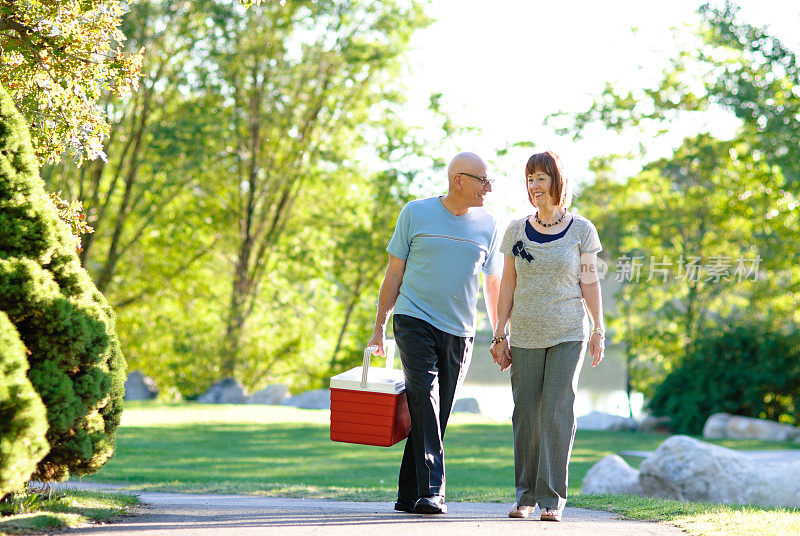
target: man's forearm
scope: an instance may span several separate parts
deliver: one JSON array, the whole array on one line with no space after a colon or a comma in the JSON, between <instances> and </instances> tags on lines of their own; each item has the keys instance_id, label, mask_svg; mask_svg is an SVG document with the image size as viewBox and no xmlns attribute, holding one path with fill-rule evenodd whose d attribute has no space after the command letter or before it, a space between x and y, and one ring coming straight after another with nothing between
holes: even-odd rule
<instances>
[{"instance_id":1,"label":"man's forearm","mask_svg":"<svg viewBox=\"0 0 800 536\"><path fill-rule=\"evenodd\" d=\"M375 325L373 332L373 337L378 334L384 334L389 315L392 311L396 302L402 282L405 269L405 262L396 258L390 257L390 262L379 292Z\"/></svg>"},{"instance_id":2,"label":"man's forearm","mask_svg":"<svg viewBox=\"0 0 800 536\"><path fill-rule=\"evenodd\" d=\"M513 298L516 285L516 272L514 264L514 259L510 257L506 257L504 263L504 270L499 287L497 307L497 319L498 323L493 332L495 336L500 336L505 333L509 320L513 305Z\"/></svg>"},{"instance_id":3,"label":"man's forearm","mask_svg":"<svg viewBox=\"0 0 800 536\"><path fill-rule=\"evenodd\" d=\"M488 276L484 276L484 299L488 316L492 331L494 333L497 323L497 308L500 289L500 283L501 277L498 275L492 275Z\"/></svg>"},{"instance_id":4,"label":"man's forearm","mask_svg":"<svg viewBox=\"0 0 800 536\"><path fill-rule=\"evenodd\" d=\"M393 309L399 294L399 283L395 284L395 281L391 280L387 274L381 286L378 299L377 310L374 332L379 332L384 333L386 324L389 316Z\"/></svg>"},{"instance_id":5,"label":"man's forearm","mask_svg":"<svg viewBox=\"0 0 800 536\"><path fill-rule=\"evenodd\" d=\"M497 311L498 309L498 324L492 332L497 336L506 333L506 330L513 304L513 299L514 287L510 286L507 284L502 286L499 293Z\"/></svg>"}]
</instances>

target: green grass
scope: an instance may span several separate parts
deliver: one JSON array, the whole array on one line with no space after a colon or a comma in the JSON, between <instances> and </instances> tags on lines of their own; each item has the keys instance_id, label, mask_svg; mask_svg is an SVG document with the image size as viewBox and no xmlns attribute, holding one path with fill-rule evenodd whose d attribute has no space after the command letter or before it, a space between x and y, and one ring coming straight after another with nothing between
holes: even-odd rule
<instances>
[{"instance_id":1,"label":"green grass","mask_svg":"<svg viewBox=\"0 0 800 536\"><path fill-rule=\"evenodd\" d=\"M71 490L67 491L56 491L49 494L34 490L24 493L18 493L13 500L0 503L0 535L30 534L63 529L82 525L92 522L107 522L128 512L129 507L140 504L138 497L128 493L107 493Z\"/></svg>"},{"instance_id":2,"label":"green grass","mask_svg":"<svg viewBox=\"0 0 800 536\"><path fill-rule=\"evenodd\" d=\"M384 448L330 442L327 413L275 406L237 406L186 404L134 404L126 410L118 435L116 456L93 480L126 484L131 490L235 493L366 501L390 501L395 498L397 473L404 444ZM775 520L776 526L795 527L800 521L800 511L729 507L631 497L579 496L580 484L590 467L604 456L627 450L655 450L667 436L620 432L578 432L570 464L569 505L619 512L630 517L666 522L687 528L693 534L739 534L729 526L746 527L747 536L774 534L757 531L763 517ZM446 447L449 501L513 502L513 437L510 423L497 423L472 415L454 414L447 432ZM799 448L792 443L722 440L713 443L736 449ZM641 458L627 458L628 463L638 468ZM788 529L775 535L800 533Z\"/></svg>"},{"instance_id":3,"label":"green grass","mask_svg":"<svg viewBox=\"0 0 800 536\"><path fill-rule=\"evenodd\" d=\"M691 534L702 536L786 536L800 534L800 510L780 508L765 508L749 506L734 506L706 503L683 502L674 500L649 498L627 495L577 495L569 497L570 506L611 511L619 513L629 518L663 522L683 528Z\"/></svg>"},{"instance_id":4,"label":"green grass","mask_svg":"<svg viewBox=\"0 0 800 536\"><path fill-rule=\"evenodd\" d=\"M394 497L403 443L387 448L330 442L327 413L276 406L173 404L137 404L128 408L118 433L116 454L113 460L90 480L128 484L132 490L163 490L193 492L224 492L373 501L387 501ZM446 436L446 458L448 477L448 498L460 501L509 502L513 500L513 438L510 423L494 423L484 418L463 414L453 414ZM667 436L616 432L578 431L570 467L570 493L577 493L588 469L602 457L625 450L654 450ZM775 448L776 444L757 441L716 441L720 445L744 449ZM628 458L629 463L637 467L640 459ZM781 444L789 449L797 445Z\"/></svg>"}]
</instances>

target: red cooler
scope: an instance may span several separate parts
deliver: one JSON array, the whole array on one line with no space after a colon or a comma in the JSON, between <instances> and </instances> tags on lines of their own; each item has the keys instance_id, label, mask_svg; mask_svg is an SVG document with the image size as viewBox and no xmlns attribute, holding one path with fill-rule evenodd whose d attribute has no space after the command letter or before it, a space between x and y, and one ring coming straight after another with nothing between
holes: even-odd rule
<instances>
[{"instance_id":1,"label":"red cooler","mask_svg":"<svg viewBox=\"0 0 800 536\"><path fill-rule=\"evenodd\" d=\"M405 382L403 370L393 368L394 356L394 341L387 340L386 349L387 356L385 368L370 367L372 347L365 349L363 365L332 377L330 381L331 402L330 423L330 438L334 441L387 447L395 444L407 437L410 429L410 420L405 390Z\"/></svg>"}]
</instances>

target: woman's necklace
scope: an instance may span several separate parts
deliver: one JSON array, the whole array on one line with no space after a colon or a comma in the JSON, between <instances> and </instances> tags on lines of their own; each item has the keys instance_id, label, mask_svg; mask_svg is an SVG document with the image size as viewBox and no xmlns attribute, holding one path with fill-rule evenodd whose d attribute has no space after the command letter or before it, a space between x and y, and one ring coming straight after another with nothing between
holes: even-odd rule
<instances>
[{"instance_id":1,"label":"woman's necklace","mask_svg":"<svg viewBox=\"0 0 800 536\"><path fill-rule=\"evenodd\" d=\"M557 220L551 223L544 223L539 217L539 211L537 210L534 216L537 223L546 228L549 227L554 226L560 223L564 218L566 214L566 209Z\"/></svg>"}]
</instances>

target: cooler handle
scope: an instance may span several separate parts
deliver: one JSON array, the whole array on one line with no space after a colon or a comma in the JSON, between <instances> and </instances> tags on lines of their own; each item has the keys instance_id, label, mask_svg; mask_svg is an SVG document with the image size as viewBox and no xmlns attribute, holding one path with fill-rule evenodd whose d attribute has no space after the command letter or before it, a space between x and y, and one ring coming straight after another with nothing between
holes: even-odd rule
<instances>
[{"instance_id":1,"label":"cooler handle","mask_svg":"<svg viewBox=\"0 0 800 536\"><path fill-rule=\"evenodd\" d=\"M361 388L366 388L367 386L369 368L373 351L377 350L377 346L370 346L365 349L363 356L362 375L361 383L360 384ZM389 369L393 369L396 346L394 339L387 339L384 344L384 347L386 355L386 363L385 368Z\"/></svg>"}]
</instances>

